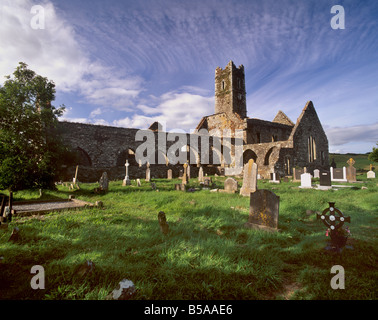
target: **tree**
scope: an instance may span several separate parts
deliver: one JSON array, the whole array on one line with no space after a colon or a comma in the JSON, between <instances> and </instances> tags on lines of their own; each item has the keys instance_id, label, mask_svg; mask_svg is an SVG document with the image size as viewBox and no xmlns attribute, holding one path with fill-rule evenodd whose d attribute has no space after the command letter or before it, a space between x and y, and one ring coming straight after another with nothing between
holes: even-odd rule
<instances>
[{"instance_id":1,"label":"tree","mask_svg":"<svg viewBox=\"0 0 378 320\"><path fill-rule=\"evenodd\" d=\"M50 104L55 98L55 84L46 78L39 75L28 68L27 64L20 62L12 77L6 75L7 79L2 87L0 85L0 189L8 189L12 191L33 187L46 188L51 188L64 158L68 151L61 142L56 129L59 117L63 114L64 106L56 108Z\"/></svg>"},{"instance_id":2,"label":"tree","mask_svg":"<svg viewBox=\"0 0 378 320\"><path fill-rule=\"evenodd\" d=\"M368 159L373 162L377 162L378 164L378 148L373 147L373 149L371 153L369 154ZM376 144L378 147L378 142Z\"/></svg>"}]
</instances>

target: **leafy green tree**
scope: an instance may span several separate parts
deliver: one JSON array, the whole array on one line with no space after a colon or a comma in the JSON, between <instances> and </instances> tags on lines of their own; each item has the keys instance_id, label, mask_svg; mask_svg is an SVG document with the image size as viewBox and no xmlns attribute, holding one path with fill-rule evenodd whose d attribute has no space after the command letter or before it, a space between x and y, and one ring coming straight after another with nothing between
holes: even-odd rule
<instances>
[{"instance_id":1,"label":"leafy green tree","mask_svg":"<svg viewBox=\"0 0 378 320\"><path fill-rule=\"evenodd\" d=\"M8 189L12 191L33 187L46 188L51 188L61 166L68 152L61 142L57 133L58 118L63 114L64 106L56 108L50 104L55 98L55 84L46 78L39 75L28 68L27 64L20 62L12 77L6 75L7 79L2 87L0 85L0 189Z\"/></svg>"},{"instance_id":2,"label":"leafy green tree","mask_svg":"<svg viewBox=\"0 0 378 320\"><path fill-rule=\"evenodd\" d=\"M373 147L373 151L369 154L368 159L373 162L377 162L378 164L378 148ZM378 146L378 141L376 145Z\"/></svg>"}]
</instances>

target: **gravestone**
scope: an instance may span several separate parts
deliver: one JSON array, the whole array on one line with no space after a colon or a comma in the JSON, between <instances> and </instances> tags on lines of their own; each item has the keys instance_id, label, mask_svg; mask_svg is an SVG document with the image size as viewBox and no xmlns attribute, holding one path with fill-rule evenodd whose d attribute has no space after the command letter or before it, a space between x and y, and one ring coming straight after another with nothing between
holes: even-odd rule
<instances>
[{"instance_id":1,"label":"gravestone","mask_svg":"<svg viewBox=\"0 0 378 320\"><path fill-rule=\"evenodd\" d=\"M370 179L375 178L375 172L370 170L370 171L367 172L367 178Z\"/></svg>"},{"instance_id":2,"label":"gravestone","mask_svg":"<svg viewBox=\"0 0 378 320\"><path fill-rule=\"evenodd\" d=\"M350 158L347 162L348 166L349 165L346 169L346 178L348 182L356 182L356 168L352 166L356 163L355 162L353 158Z\"/></svg>"},{"instance_id":3,"label":"gravestone","mask_svg":"<svg viewBox=\"0 0 378 320\"><path fill-rule=\"evenodd\" d=\"M210 187L212 185L212 181L211 177L206 177L208 176L204 177L203 181L204 187Z\"/></svg>"},{"instance_id":4,"label":"gravestone","mask_svg":"<svg viewBox=\"0 0 378 320\"><path fill-rule=\"evenodd\" d=\"M166 217L165 213L162 211L161 210L158 214L158 220L160 228L162 233L166 235L169 231L169 225L167 224Z\"/></svg>"},{"instance_id":5,"label":"gravestone","mask_svg":"<svg viewBox=\"0 0 378 320\"><path fill-rule=\"evenodd\" d=\"M224 190L227 192L231 193L235 193L237 191L238 187L238 183L234 178L230 177L226 179L224 183Z\"/></svg>"},{"instance_id":6,"label":"gravestone","mask_svg":"<svg viewBox=\"0 0 378 320\"><path fill-rule=\"evenodd\" d=\"M325 170L321 170L320 175L320 186L331 186L331 179L330 172Z\"/></svg>"},{"instance_id":7,"label":"gravestone","mask_svg":"<svg viewBox=\"0 0 378 320\"><path fill-rule=\"evenodd\" d=\"M99 189L102 191L108 191L109 180L108 179L107 172L104 172L101 177L99 181L99 186L100 184Z\"/></svg>"},{"instance_id":8,"label":"gravestone","mask_svg":"<svg viewBox=\"0 0 378 320\"><path fill-rule=\"evenodd\" d=\"M303 173L301 176L301 184L300 188L312 188L311 181L311 174L309 173Z\"/></svg>"},{"instance_id":9,"label":"gravestone","mask_svg":"<svg viewBox=\"0 0 378 320\"><path fill-rule=\"evenodd\" d=\"M250 193L250 205L248 222L245 225L246 227L251 228L261 229L269 231L277 231L278 229L279 203L280 197L276 195L272 192L268 190L263 189Z\"/></svg>"},{"instance_id":10,"label":"gravestone","mask_svg":"<svg viewBox=\"0 0 378 320\"><path fill-rule=\"evenodd\" d=\"M190 180L191 176L191 168L189 162L187 165L186 174L187 172L187 176L188 182Z\"/></svg>"},{"instance_id":11,"label":"gravestone","mask_svg":"<svg viewBox=\"0 0 378 320\"><path fill-rule=\"evenodd\" d=\"M268 182L275 183L280 183L280 178L278 173L274 172L270 174L271 178L272 179Z\"/></svg>"},{"instance_id":12,"label":"gravestone","mask_svg":"<svg viewBox=\"0 0 378 320\"><path fill-rule=\"evenodd\" d=\"M314 178L320 178L320 170L319 169L315 169L314 172Z\"/></svg>"},{"instance_id":13,"label":"gravestone","mask_svg":"<svg viewBox=\"0 0 378 320\"><path fill-rule=\"evenodd\" d=\"M172 178L172 169L168 169L167 172L167 179L171 180Z\"/></svg>"},{"instance_id":14,"label":"gravestone","mask_svg":"<svg viewBox=\"0 0 378 320\"><path fill-rule=\"evenodd\" d=\"M257 190L257 179L258 169L257 165L252 158L244 166L243 180L243 184L241 189L240 190L240 195L247 196L251 195L249 194Z\"/></svg>"},{"instance_id":15,"label":"gravestone","mask_svg":"<svg viewBox=\"0 0 378 320\"><path fill-rule=\"evenodd\" d=\"M328 237L328 230L330 231L331 243L331 247L326 247L327 250L331 249L335 249L340 252L345 245L349 234L349 228L343 229L342 227L345 222L351 223L350 217L346 217L340 210L335 207L335 202L329 202L329 207L325 209L322 213L317 213L317 219L322 220L322 221L328 229L326 234ZM327 214L329 211L329 215Z\"/></svg>"},{"instance_id":16,"label":"gravestone","mask_svg":"<svg viewBox=\"0 0 378 320\"><path fill-rule=\"evenodd\" d=\"M305 170L302 168L293 168L293 181L300 181L301 177L301 174L305 173Z\"/></svg>"},{"instance_id":17,"label":"gravestone","mask_svg":"<svg viewBox=\"0 0 378 320\"><path fill-rule=\"evenodd\" d=\"M198 180L199 182L203 182L204 180L203 168L204 167L200 166L198 176Z\"/></svg>"},{"instance_id":18,"label":"gravestone","mask_svg":"<svg viewBox=\"0 0 378 320\"><path fill-rule=\"evenodd\" d=\"M186 191L186 188L184 184L175 184L175 190L182 191Z\"/></svg>"},{"instance_id":19,"label":"gravestone","mask_svg":"<svg viewBox=\"0 0 378 320\"><path fill-rule=\"evenodd\" d=\"M150 182L151 180L150 164L148 163L147 162L146 177L145 181Z\"/></svg>"},{"instance_id":20,"label":"gravestone","mask_svg":"<svg viewBox=\"0 0 378 320\"><path fill-rule=\"evenodd\" d=\"M139 178L137 179L136 180L138 188L139 187L141 187L141 182Z\"/></svg>"},{"instance_id":21,"label":"gravestone","mask_svg":"<svg viewBox=\"0 0 378 320\"><path fill-rule=\"evenodd\" d=\"M186 162L183 166L182 184L184 184L184 185L188 183L188 179L187 172L188 165Z\"/></svg>"}]
</instances>

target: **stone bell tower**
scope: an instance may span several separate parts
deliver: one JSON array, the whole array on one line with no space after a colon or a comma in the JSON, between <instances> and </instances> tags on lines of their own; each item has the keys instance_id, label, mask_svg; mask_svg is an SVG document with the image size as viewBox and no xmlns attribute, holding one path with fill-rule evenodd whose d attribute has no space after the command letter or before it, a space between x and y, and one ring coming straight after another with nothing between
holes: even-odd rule
<instances>
[{"instance_id":1,"label":"stone bell tower","mask_svg":"<svg viewBox=\"0 0 378 320\"><path fill-rule=\"evenodd\" d=\"M215 73L215 113L225 113L231 116L237 114L242 119L247 118L246 99L244 65L241 65L237 68L231 60L224 69L216 68Z\"/></svg>"}]
</instances>

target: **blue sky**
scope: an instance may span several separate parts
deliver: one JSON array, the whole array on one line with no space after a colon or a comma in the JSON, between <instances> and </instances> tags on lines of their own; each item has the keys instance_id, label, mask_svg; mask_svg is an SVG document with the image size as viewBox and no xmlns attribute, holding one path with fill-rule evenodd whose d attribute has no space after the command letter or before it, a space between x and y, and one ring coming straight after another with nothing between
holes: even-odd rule
<instances>
[{"instance_id":1,"label":"blue sky","mask_svg":"<svg viewBox=\"0 0 378 320\"><path fill-rule=\"evenodd\" d=\"M125 127L147 128L155 120L162 122L167 130L183 129L188 132L196 127L202 117L214 113L214 75L216 67L225 67L230 60L245 66L248 116L271 121L279 110L284 111L294 123L308 100L312 100L328 137L331 152L370 152L378 139L378 1L285 0L227 1L141 0L137 1L11 0L0 0L0 75L11 75L20 60L26 62L31 69L55 82L57 91L55 105L65 104L67 110L64 120ZM345 29L332 29L330 22L333 16L330 9L334 5L342 5L345 12ZM44 10L45 24L43 29L32 29L31 24L33 5L41 5Z\"/></svg>"}]
</instances>

